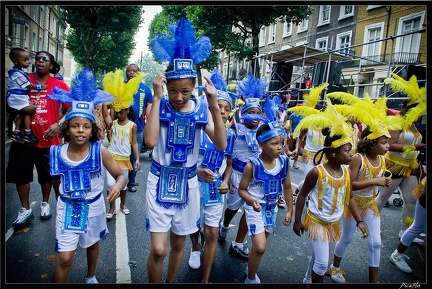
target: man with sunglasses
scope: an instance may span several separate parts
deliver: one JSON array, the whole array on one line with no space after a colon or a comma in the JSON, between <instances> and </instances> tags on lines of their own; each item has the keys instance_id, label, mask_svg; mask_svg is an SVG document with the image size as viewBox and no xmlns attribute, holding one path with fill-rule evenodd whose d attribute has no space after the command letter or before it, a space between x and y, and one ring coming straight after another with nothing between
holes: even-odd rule
<instances>
[{"instance_id":1,"label":"man with sunglasses","mask_svg":"<svg viewBox=\"0 0 432 289\"><path fill-rule=\"evenodd\" d=\"M19 210L17 219L13 222L12 226L18 229L25 227L34 217L29 198L30 190L30 184L33 180L33 170L36 165L38 180L43 196L40 217L43 220L47 220L52 217L49 204L49 198L53 180L50 174L49 154L50 146L60 144L61 140L58 135L63 122L64 116L70 108L70 104L62 103L50 99L45 96L51 94L53 88L56 87L69 91L70 89L66 83L50 75L50 73L55 74L60 70L60 66L55 60L53 55L46 51L40 51L36 53L35 62L35 72L29 74L30 82L34 84L46 85L48 87L44 90L39 90L31 89L29 97L31 105L25 108L29 110L28 113L33 113L31 120L31 129L39 142L35 144L31 143L27 143L21 144L13 141L10 148L8 164L6 172L6 181L10 183L15 183L22 206Z\"/></svg>"}]
</instances>

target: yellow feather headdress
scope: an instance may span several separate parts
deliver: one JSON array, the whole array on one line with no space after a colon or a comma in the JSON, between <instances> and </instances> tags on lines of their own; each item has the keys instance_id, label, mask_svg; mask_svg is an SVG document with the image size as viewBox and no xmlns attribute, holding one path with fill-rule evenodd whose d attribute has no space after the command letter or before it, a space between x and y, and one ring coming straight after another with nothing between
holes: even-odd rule
<instances>
[{"instance_id":1,"label":"yellow feather headdress","mask_svg":"<svg viewBox=\"0 0 432 289\"><path fill-rule=\"evenodd\" d=\"M134 102L133 96L138 90L140 84L144 76L143 72L136 72L135 77L126 82L124 80L123 71L119 69L114 72L110 72L105 75L102 82L104 90L114 96L114 99L111 103L113 109L117 112L123 109L129 108Z\"/></svg>"},{"instance_id":2,"label":"yellow feather headdress","mask_svg":"<svg viewBox=\"0 0 432 289\"><path fill-rule=\"evenodd\" d=\"M305 99L304 106L315 108L315 107L317 103L320 98L321 92L330 84L326 83L323 83L319 85L314 87L311 87L309 93L304 94L303 97Z\"/></svg>"},{"instance_id":3,"label":"yellow feather headdress","mask_svg":"<svg viewBox=\"0 0 432 289\"><path fill-rule=\"evenodd\" d=\"M403 124L403 119L399 115L395 116L391 116L387 115L387 111L386 98L384 97L380 98L374 103L367 93L365 95L365 99L361 99L349 93L341 92L333 92L327 94L327 97L331 99L336 99L342 102L344 104L335 105L336 110L347 118L351 117L367 126L371 132L367 137L367 138L372 140L383 136L390 138L389 130L398 130L402 128Z\"/></svg>"},{"instance_id":4,"label":"yellow feather headdress","mask_svg":"<svg viewBox=\"0 0 432 289\"><path fill-rule=\"evenodd\" d=\"M337 111L335 107L331 102L329 98L327 98L326 103L326 109L322 112L317 113L308 115L301 119L295 130L293 134L297 135L301 130L306 129L320 128L323 129L328 128L330 131L330 136L340 135L341 138L332 142L331 148L337 148L347 143L351 143L354 131L351 125L347 123L344 116Z\"/></svg>"},{"instance_id":5,"label":"yellow feather headdress","mask_svg":"<svg viewBox=\"0 0 432 289\"><path fill-rule=\"evenodd\" d=\"M392 78L386 78L384 81L385 84L390 84L391 89L397 92L405 92L409 100L406 106L408 107L417 104L417 106L411 108L403 115L404 121L403 129L408 130L414 122L418 120L422 116L426 114L426 87L419 88L416 75L412 75L408 82L404 79L396 74L392 74Z\"/></svg>"}]
</instances>

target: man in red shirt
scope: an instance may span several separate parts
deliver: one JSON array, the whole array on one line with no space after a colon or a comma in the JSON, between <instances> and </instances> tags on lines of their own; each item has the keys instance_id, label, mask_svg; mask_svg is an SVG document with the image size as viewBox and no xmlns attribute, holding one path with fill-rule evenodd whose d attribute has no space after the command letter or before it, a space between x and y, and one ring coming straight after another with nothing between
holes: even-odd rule
<instances>
[{"instance_id":1,"label":"man in red shirt","mask_svg":"<svg viewBox=\"0 0 432 289\"><path fill-rule=\"evenodd\" d=\"M35 144L27 143L21 144L13 141L10 148L8 164L6 172L6 181L9 183L15 183L18 192L22 207L19 211L17 219L11 224L18 229L24 227L34 218L29 199L30 189L30 184L33 180L33 172L34 166L36 166L39 184L40 184L43 197L40 216L42 220L47 220L51 218L50 206L48 202L52 186L52 177L50 173L49 151L51 145L57 145L62 142L58 135L65 115L70 108L70 104L62 103L46 98L55 86L66 90L70 90L67 84L63 81L52 77L50 73L55 74L60 70L60 66L55 60L53 55L46 51L40 51L36 53L35 62L36 72L29 74L30 82L34 84L43 84L47 85L47 90L30 90L29 98L32 105L28 106L29 112L34 112L31 121L31 127L32 131L39 142Z\"/></svg>"}]
</instances>

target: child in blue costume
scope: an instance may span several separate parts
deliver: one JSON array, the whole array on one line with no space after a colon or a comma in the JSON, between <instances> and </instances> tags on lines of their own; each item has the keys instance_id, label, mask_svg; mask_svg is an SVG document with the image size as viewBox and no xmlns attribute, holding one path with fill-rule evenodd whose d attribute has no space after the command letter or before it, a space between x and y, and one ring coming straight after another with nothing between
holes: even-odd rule
<instances>
[{"instance_id":1,"label":"child in blue costume","mask_svg":"<svg viewBox=\"0 0 432 289\"><path fill-rule=\"evenodd\" d=\"M150 232L151 245L147 263L148 278L150 283L157 283L161 282L164 263L168 250L168 232L170 232L170 252L166 282L170 283L174 282L181 264L184 254L184 248L186 236L199 230L200 222L200 194L197 175L197 166L201 134L207 134L217 150L224 151L227 145L227 136L217 100L217 92L211 80L205 76L206 83L204 91L206 98L192 97L197 75L193 65L201 62L211 54L211 46L209 37L203 36L197 41L193 27L188 20L181 18L176 26L171 28L174 38L166 35L159 35L152 40L151 44L154 55L160 61L169 61L169 66L165 73L158 73L153 82L154 93L153 102L147 109L147 121L144 136L145 142L148 146L153 147L152 162L147 180L146 199L146 230ZM162 94L165 86L168 95Z\"/></svg>"},{"instance_id":2,"label":"child in blue costume","mask_svg":"<svg viewBox=\"0 0 432 289\"><path fill-rule=\"evenodd\" d=\"M288 205L286 214L283 221L284 225L287 226L291 223L293 212L293 195L289 173L289 158L285 155L283 146L284 142L285 131L281 123L269 115L272 110L265 110L268 123L262 124L257 131L256 138L261 149L261 154L250 157L248 162L243 171L239 186L239 195L245 202L244 207L248 228L248 232L252 240L252 246L247 266L245 283L262 283L256 273L259 265L266 249L266 240L269 235L275 233L276 223L276 218L278 210L277 202L282 194ZM265 106L271 101L268 95Z\"/></svg>"},{"instance_id":3,"label":"child in blue costume","mask_svg":"<svg viewBox=\"0 0 432 289\"><path fill-rule=\"evenodd\" d=\"M233 171L231 177L232 186L226 198L227 204L224 214L224 218L220 226L218 237L220 241L224 241L227 235L230 222L234 217L239 209L243 206L244 202L238 194L238 185L240 181L243 170L247 163L249 157L260 152L259 146L255 137L257 129L263 118L261 115L262 111L260 104L260 97L265 95L266 83L250 74L238 85L239 92L245 99L246 102L241 111L243 123L235 123L232 127L236 135L233 154ZM246 244L245 238L248 230L244 213L240 219L237 234L235 239L230 246L229 253L237 256L243 259L247 260L249 256L249 250Z\"/></svg>"},{"instance_id":4,"label":"child in blue costume","mask_svg":"<svg viewBox=\"0 0 432 289\"><path fill-rule=\"evenodd\" d=\"M232 171L232 156L235 136L233 130L226 128L227 134L227 147L224 152L217 150L207 135L203 133L201 141L197 172L201 194L201 244L205 245L203 261L203 270L201 278L201 283L208 283L216 252L219 225L223 212L225 195L228 191L230 187L230 178ZM216 68L213 72L210 78L217 90L217 98L223 122L226 123L229 113L231 112L233 100L237 99L237 95L226 90L226 85L221 74ZM189 266L194 269L198 269L201 264L201 256L200 245L198 241L200 233L198 232L190 235L192 244L192 249L189 261Z\"/></svg>"},{"instance_id":5,"label":"child in blue costume","mask_svg":"<svg viewBox=\"0 0 432 289\"><path fill-rule=\"evenodd\" d=\"M99 253L99 241L108 235L107 223L105 217L105 202L102 196L105 182L105 168L116 179L116 183L108 193L107 201L117 198L127 181L120 168L109 152L98 139L98 130L93 112L94 105L111 100L113 96L98 89L95 79L90 70L84 69L78 75L74 82L70 93L56 87L48 97L55 100L72 103L72 109L66 113L61 132L67 143L50 147L50 173L54 176L60 176L59 196L56 209L56 247L57 257L53 277L53 282L58 283L68 282L68 278L75 256L78 244L87 251L87 258L88 266L86 278L86 283L98 283L95 274Z\"/></svg>"}]
</instances>

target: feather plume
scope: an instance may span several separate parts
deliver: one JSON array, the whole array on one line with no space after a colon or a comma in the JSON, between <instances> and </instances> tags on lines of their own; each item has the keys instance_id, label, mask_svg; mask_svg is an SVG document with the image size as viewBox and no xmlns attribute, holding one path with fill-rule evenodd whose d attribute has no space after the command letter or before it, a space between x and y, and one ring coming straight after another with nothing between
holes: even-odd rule
<instances>
[{"instance_id":1,"label":"feather plume","mask_svg":"<svg viewBox=\"0 0 432 289\"><path fill-rule=\"evenodd\" d=\"M172 35L159 35L151 40L151 45L152 51L156 59L161 62L166 61L172 66L173 64L173 60L178 58L183 59L192 59L194 64L198 64L208 58L212 50L212 46L210 40L207 36L203 36L197 41L195 34L195 30L187 19L181 18L176 26L171 24L169 28Z\"/></svg>"},{"instance_id":2,"label":"feather plume","mask_svg":"<svg viewBox=\"0 0 432 289\"><path fill-rule=\"evenodd\" d=\"M214 87L219 90L226 91L227 91L227 88L224 80L218 69L214 69L210 78L210 79L213 83Z\"/></svg>"},{"instance_id":3,"label":"feather plume","mask_svg":"<svg viewBox=\"0 0 432 289\"><path fill-rule=\"evenodd\" d=\"M332 99L336 99L346 104L353 105L361 101L359 98L349 93L343 92L333 92L325 94L327 95L325 96Z\"/></svg>"},{"instance_id":4,"label":"feather plume","mask_svg":"<svg viewBox=\"0 0 432 289\"><path fill-rule=\"evenodd\" d=\"M323 83L319 85L314 87L311 87L309 93L305 94L304 94L303 98L305 99L304 106L315 107L320 97L321 92L330 84L327 83Z\"/></svg>"},{"instance_id":5,"label":"feather plume","mask_svg":"<svg viewBox=\"0 0 432 289\"><path fill-rule=\"evenodd\" d=\"M417 81L417 77L414 75L411 76L409 81L407 81L398 75L394 73L393 72L392 77L384 79L384 84L390 84L390 86L394 91L398 92L402 92L406 93L406 94L409 99L408 105L414 104L415 103L419 101L420 94L421 94Z\"/></svg>"},{"instance_id":6,"label":"feather plume","mask_svg":"<svg viewBox=\"0 0 432 289\"><path fill-rule=\"evenodd\" d=\"M320 113L321 111L313 107L305 106L294 106L296 107L289 108L288 111L291 111L289 112L294 113L299 116L308 116L308 115Z\"/></svg>"},{"instance_id":7,"label":"feather plume","mask_svg":"<svg viewBox=\"0 0 432 289\"><path fill-rule=\"evenodd\" d=\"M266 81L260 79L255 77L253 74L249 74L240 82L238 82L238 90L241 95L246 99L251 98L259 98L265 94L266 89L267 85Z\"/></svg>"},{"instance_id":8,"label":"feather plume","mask_svg":"<svg viewBox=\"0 0 432 289\"><path fill-rule=\"evenodd\" d=\"M264 112L267 119L271 122L277 121L280 122L276 115L276 110L278 109L276 106L274 99L269 95L267 95L265 101L263 108L263 112Z\"/></svg>"},{"instance_id":9,"label":"feather plume","mask_svg":"<svg viewBox=\"0 0 432 289\"><path fill-rule=\"evenodd\" d=\"M418 121L418 119L422 116L426 114L426 103L424 102L420 102L418 105L410 109L409 110L404 116L404 130L408 130L414 122Z\"/></svg>"},{"instance_id":10,"label":"feather plume","mask_svg":"<svg viewBox=\"0 0 432 289\"><path fill-rule=\"evenodd\" d=\"M82 69L73 81L71 85L71 91L67 91L56 87L53 88L52 93L48 97L48 98L62 102L67 103L71 103L74 101L82 101L91 102L95 105L106 102L109 102L113 100L113 95L110 94L98 88L95 77L92 72L87 68Z\"/></svg>"},{"instance_id":11,"label":"feather plume","mask_svg":"<svg viewBox=\"0 0 432 289\"><path fill-rule=\"evenodd\" d=\"M268 123L268 119L262 116L263 115L255 114L245 114L241 116L240 119L247 121L254 121L258 120L259 121L263 121L264 123Z\"/></svg>"},{"instance_id":12,"label":"feather plume","mask_svg":"<svg viewBox=\"0 0 432 289\"><path fill-rule=\"evenodd\" d=\"M131 106L133 102L133 96L138 90L138 88L144 76L143 72L138 72L135 77L130 79L126 84L123 76L124 74L122 70L119 69L114 72L110 72L105 75L103 79L103 84L104 90L113 95L115 98L112 103L113 107L117 110L127 108Z\"/></svg>"}]
</instances>

